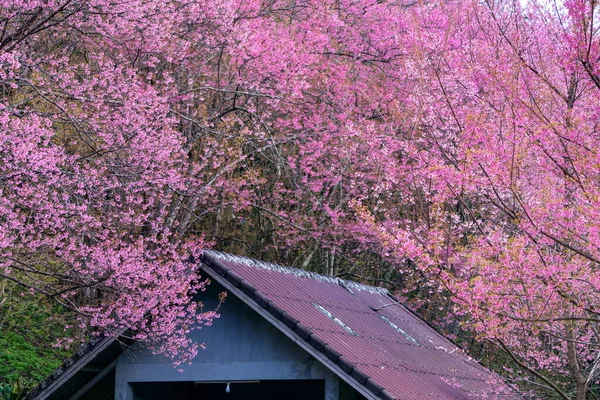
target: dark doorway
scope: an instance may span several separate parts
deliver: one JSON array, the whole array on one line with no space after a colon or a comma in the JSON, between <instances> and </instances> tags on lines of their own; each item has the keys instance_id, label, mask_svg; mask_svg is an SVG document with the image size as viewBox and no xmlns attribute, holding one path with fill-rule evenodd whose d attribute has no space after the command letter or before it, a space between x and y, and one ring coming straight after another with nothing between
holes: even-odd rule
<instances>
[{"instance_id":1,"label":"dark doorway","mask_svg":"<svg viewBox=\"0 0 600 400\"><path fill-rule=\"evenodd\" d=\"M324 380L266 380L268 381L245 382L230 381L228 394L226 391L227 383L176 382L157 382L132 384L135 400L157 400L166 399L189 400L246 400L250 399L263 400L303 400L307 399L324 400Z\"/></svg>"}]
</instances>

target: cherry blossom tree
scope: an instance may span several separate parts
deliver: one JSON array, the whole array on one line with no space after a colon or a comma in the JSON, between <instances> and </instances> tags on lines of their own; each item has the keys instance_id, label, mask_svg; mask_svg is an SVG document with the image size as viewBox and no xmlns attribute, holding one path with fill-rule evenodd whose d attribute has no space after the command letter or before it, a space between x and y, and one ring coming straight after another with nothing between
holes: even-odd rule
<instances>
[{"instance_id":1,"label":"cherry blossom tree","mask_svg":"<svg viewBox=\"0 0 600 400\"><path fill-rule=\"evenodd\" d=\"M160 65L182 61L173 59L176 48L185 43L170 39L195 20L182 19L190 12L196 14L192 3L170 2L130 2L124 5L103 1L15 1L1 3L0 74L3 95L0 107L0 204L0 273L3 278L17 283L33 293L46 295L78 313L83 329L90 327L100 333L117 334L130 329L134 339L148 343L158 352L176 359L176 363L187 360L196 353L198 345L189 342L185 335L196 323L209 324L216 315L214 310L203 310L189 298L195 292L203 289L208 282L197 276L188 260L208 244L201 236L184 236L177 230L185 221L185 216L175 215L174 206L179 196L187 195L187 185L196 172L187 169L186 141L177 128L179 122L173 111L178 93L172 73Z\"/></svg>"},{"instance_id":2,"label":"cherry blossom tree","mask_svg":"<svg viewBox=\"0 0 600 400\"><path fill-rule=\"evenodd\" d=\"M387 180L396 201L373 204L363 201L355 206L364 223L378 237L383 250L400 264L414 266L439 283L438 290L451 294L456 313L464 315L463 325L508 355L521 374L514 375L545 396L586 399L598 381L598 285L597 200L598 183L597 134L598 101L596 1L576 1L563 4L485 2L448 5L444 14L425 13L415 26L415 57L422 78L429 86L418 86L419 94L411 109L419 113L410 133L410 141L396 155L396 165ZM383 162L389 166L394 160L387 157Z\"/></svg>"}]
</instances>

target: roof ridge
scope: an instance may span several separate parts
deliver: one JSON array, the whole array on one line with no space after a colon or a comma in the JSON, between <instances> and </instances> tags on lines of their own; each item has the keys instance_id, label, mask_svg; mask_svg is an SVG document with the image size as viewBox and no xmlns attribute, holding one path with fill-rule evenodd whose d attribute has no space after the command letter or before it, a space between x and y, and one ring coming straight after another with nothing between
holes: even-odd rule
<instances>
[{"instance_id":1,"label":"roof ridge","mask_svg":"<svg viewBox=\"0 0 600 400\"><path fill-rule=\"evenodd\" d=\"M251 267L275 271L282 273L315 280L339 285L350 291L354 290L363 291L385 295L389 295L388 290L382 287L376 286L372 286L353 281L341 279L341 278L328 275L320 274L313 272L263 261L214 250L203 250L203 252L218 260L227 261L238 263Z\"/></svg>"}]
</instances>

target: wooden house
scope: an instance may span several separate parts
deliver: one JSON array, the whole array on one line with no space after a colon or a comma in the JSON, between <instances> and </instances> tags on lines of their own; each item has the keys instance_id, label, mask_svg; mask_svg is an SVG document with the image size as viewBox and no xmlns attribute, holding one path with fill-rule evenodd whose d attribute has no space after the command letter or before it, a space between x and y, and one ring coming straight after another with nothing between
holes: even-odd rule
<instances>
[{"instance_id":1,"label":"wooden house","mask_svg":"<svg viewBox=\"0 0 600 400\"><path fill-rule=\"evenodd\" d=\"M194 340L207 345L182 373L169 362L134 344L125 352L117 338L106 337L86 345L52 375L28 395L28 399L110 400L203 399L285 399L345 400L370 399L439 399L522 398L503 383L498 383L486 369L401 304L384 289L213 251L205 251L200 262L201 273L209 276L212 282L207 291L198 295L208 308L216 305L218 292L227 291L229 295L213 325L193 332Z\"/></svg>"}]
</instances>

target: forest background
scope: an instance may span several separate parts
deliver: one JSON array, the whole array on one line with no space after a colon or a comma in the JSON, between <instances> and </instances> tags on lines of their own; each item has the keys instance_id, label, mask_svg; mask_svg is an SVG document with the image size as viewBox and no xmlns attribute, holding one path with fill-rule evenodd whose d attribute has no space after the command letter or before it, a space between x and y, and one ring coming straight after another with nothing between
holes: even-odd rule
<instances>
[{"instance_id":1,"label":"forest background","mask_svg":"<svg viewBox=\"0 0 600 400\"><path fill-rule=\"evenodd\" d=\"M82 342L93 336L131 329L134 337L182 367L202 351L185 339L189 328L209 324L218 314L190 301L190 296L209 283L191 271L202 248L212 248L386 287L478 359L533 397L575 399L600 398L600 153L600 49L597 0L534 1L454 0L0 0L0 377L3 393L39 382Z\"/></svg>"}]
</instances>

